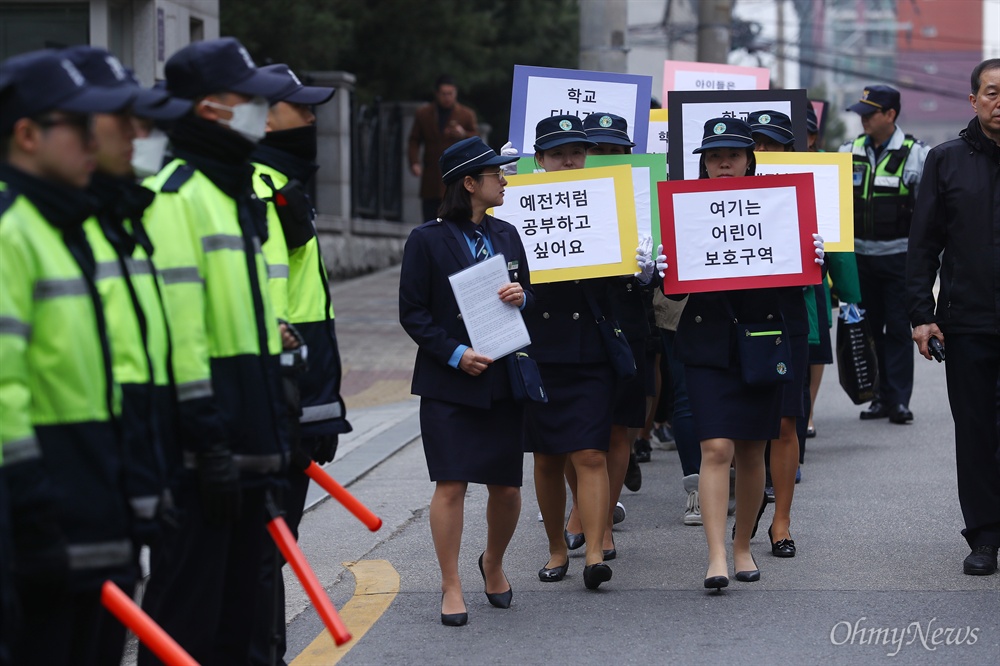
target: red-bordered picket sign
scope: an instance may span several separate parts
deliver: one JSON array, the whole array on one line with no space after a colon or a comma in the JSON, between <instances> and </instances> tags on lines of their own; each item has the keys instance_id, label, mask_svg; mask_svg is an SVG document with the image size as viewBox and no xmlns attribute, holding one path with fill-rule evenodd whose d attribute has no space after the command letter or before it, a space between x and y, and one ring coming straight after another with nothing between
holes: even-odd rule
<instances>
[{"instance_id":1,"label":"red-bordered picket sign","mask_svg":"<svg viewBox=\"0 0 1000 666\"><path fill-rule=\"evenodd\" d=\"M814 186L811 173L782 175L658 182L662 242L669 266L664 277L664 294L672 294L817 284L821 281L821 269L816 263L812 234L817 230Z\"/></svg>"}]
</instances>

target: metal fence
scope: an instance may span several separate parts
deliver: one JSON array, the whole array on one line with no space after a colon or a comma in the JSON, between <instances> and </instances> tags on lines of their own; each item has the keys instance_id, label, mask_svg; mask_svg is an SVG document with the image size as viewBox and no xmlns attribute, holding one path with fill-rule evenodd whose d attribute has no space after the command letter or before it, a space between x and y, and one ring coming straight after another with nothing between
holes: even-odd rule
<instances>
[{"instance_id":1,"label":"metal fence","mask_svg":"<svg viewBox=\"0 0 1000 666\"><path fill-rule=\"evenodd\" d=\"M352 107L352 217L401 221L403 200L402 182L403 152L403 115L401 106L397 103L384 103L378 98L371 104Z\"/></svg>"}]
</instances>

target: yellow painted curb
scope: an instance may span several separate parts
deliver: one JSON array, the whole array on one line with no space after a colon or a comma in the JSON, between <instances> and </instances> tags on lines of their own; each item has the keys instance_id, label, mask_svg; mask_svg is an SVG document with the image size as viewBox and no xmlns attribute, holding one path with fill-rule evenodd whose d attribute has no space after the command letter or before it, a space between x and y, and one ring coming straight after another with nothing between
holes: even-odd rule
<instances>
[{"instance_id":1,"label":"yellow painted curb","mask_svg":"<svg viewBox=\"0 0 1000 666\"><path fill-rule=\"evenodd\" d=\"M290 666L331 666L337 663L367 632L389 607L398 594L400 583L399 574L387 560L363 560L343 563L352 573L356 581L354 594L338 613L352 635L352 639L338 648L326 628L291 662Z\"/></svg>"}]
</instances>

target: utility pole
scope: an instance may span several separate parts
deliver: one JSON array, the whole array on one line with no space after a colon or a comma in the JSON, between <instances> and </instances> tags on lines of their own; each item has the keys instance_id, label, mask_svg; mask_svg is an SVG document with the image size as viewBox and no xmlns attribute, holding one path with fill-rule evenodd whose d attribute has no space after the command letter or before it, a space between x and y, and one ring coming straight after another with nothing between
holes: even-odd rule
<instances>
[{"instance_id":1,"label":"utility pole","mask_svg":"<svg viewBox=\"0 0 1000 666\"><path fill-rule=\"evenodd\" d=\"M697 58L698 62L726 63L731 45L731 29L733 0L698 0L698 28L697 37L698 41Z\"/></svg>"},{"instance_id":2,"label":"utility pole","mask_svg":"<svg viewBox=\"0 0 1000 666\"><path fill-rule=\"evenodd\" d=\"M627 49L625 43L627 31L627 0L584 0L579 4L580 20L580 44L579 67L583 70L623 73L627 72Z\"/></svg>"},{"instance_id":3,"label":"utility pole","mask_svg":"<svg viewBox=\"0 0 1000 666\"><path fill-rule=\"evenodd\" d=\"M775 79L777 89L785 89L785 71L786 67L785 52L785 19L784 10L785 0L777 0L777 34L776 57L777 71Z\"/></svg>"}]
</instances>

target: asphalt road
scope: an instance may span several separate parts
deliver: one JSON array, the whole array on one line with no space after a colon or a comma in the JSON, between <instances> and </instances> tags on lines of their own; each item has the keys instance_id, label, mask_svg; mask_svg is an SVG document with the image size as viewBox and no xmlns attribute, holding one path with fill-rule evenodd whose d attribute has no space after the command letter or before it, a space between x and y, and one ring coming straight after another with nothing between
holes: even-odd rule
<instances>
[{"instance_id":1,"label":"asphalt road","mask_svg":"<svg viewBox=\"0 0 1000 666\"><path fill-rule=\"evenodd\" d=\"M485 487L469 486L460 570L471 621L462 629L439 624L440 581L428 524L428 506L432 492L416 430L416 399L356 407L353 413L363 431L328 470L383 519L383 527L373 534L332 500L321 503L304 516L301 545L338 610L363 591L343 563L361 560L385 561L399 574L398 593L383 596L389 607L363 622L367 632L340 654L296 663L399 664L540 663L597 664L831 663L1000 664L1000 576L963 576L961 562L969 551L960 533L963 525L957 498L952 424L941 366L918 357L911 426L863 421L837 384L835 368L827 369L817 408L818 437L809 441L802 483L797 486L791 527L799 555L785 560L771 557L766 532L773 509L768 507L752 547L763 577L759 583L732 583L720 596L702 589L706 560L703 530L681 524L685 499L677 453L654 450L652 462L642 465L644 481L640 492L623 494L628 516L617 528L613 579L595 592L583 588L583 551L571 552L569 575L560 583L540 583L535 572L546 562L547 548L534 497L531 456L525 456L522 515L504 564L515 594L510 610L495 609L486 602L476 562L485 542ZM320 634L323 625L286 568L289 662ZM414 351L398 330L381 329L387 381L398 382ZM363 279L365 288L381 295L395 287L392 269ZM341 322L348 317L338 304L338 329L348 366L352 339Z\"/></svg>"}]
</instances>

